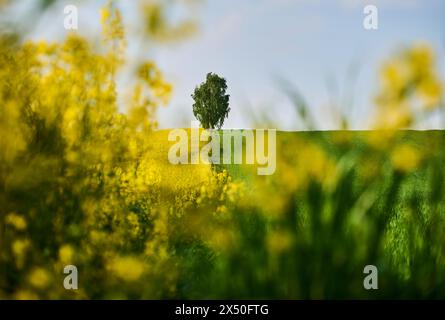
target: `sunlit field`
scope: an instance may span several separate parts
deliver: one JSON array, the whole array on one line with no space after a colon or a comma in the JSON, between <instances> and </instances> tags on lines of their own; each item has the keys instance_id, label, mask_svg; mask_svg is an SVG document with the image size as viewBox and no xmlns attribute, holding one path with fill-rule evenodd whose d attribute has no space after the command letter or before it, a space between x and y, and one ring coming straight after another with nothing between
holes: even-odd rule
<instances>
[{"instance_id":1,"label":"sunlit field","mask_svg":"<svg viewBox=\"0 0 445 320\"><path fill-rule=\"evenodd\" d=\"M154 61L143 61L135 67L134 78L125 95L118 90L117 73L125 64L126 36L119 11L110 4L102 10L103 42L99 49L80 35L69 34L63 42L25 41L1 35L0 40L0 299L360 299L445 298L445 132L440 130L419 131L408 130L421 120L433 115L444 118L444 83L439 74L436 54L429 44L415 44L397 51L381 65L374 104L372 129L360 131L278 131L276 142L276 171L271 175L257 175L257 165L216 164L174 165L168 161L168 152L173 143L167 139L170 130L158 130L157 110L169 100L174 90ZM364 290L364 269L368 264L378 267L378 290ZM65 290L63 269L68 265L77 266L79 283L77 290ZM307 104L296 98L295 109L301 121L309 124Z\"/></svg>"}]
</instances>

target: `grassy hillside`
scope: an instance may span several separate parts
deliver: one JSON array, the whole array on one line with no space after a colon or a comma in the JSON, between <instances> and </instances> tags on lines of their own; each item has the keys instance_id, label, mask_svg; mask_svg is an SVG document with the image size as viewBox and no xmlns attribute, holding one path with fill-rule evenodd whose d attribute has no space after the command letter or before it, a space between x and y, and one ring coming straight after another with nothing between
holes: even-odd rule
<instances>
[{"instance_id":1,"label":"grassy hillside","mask_svg":"<svg viewBox=\"0 0 445 320\"><path fill-rule=\"evenodd\" d=\"M175 165L168 162L168 151L174 143L168 141L168 130L134 134L123 139L125 133L114 127L110 138L93 135L81 143L85 146L66 156L63 148L42 148L30 142L25 155L4 163L1 198L4 205L0 228L2 232L0 292L2 297L25 298L277 298L281 299L324 298L445 298L445 243L444 154L445 131L351 132L277 132L277 168L273 175L258 176L255 165ZM74 264L79 268L80 289L75 292L63 288L63 265ZM363 284L366 275L363 271L366 265L375 265L378 271L378 290L365 290ZM61 137L54 135L44 143L49 146Z\"/></svg>"},{"instance_id":2,"label":"grassy hillside","mask_svg":"<svg viewBox=\"0 0 445 320\"><path fill-rule=\"evenodd\" d=\"M232 181L240 186L237 200L218 215L200 222L216 229L222 239L216 239L218 250L213 252L210 265L196 278L187 279L187 289L181 293L186 297L233 297L244 298L360 298L445 297L444 229L445 225L443 151L445 131L356 132L339 131L335 132L277 132L277 170L272 176L258 176L254 165L219 165L218 170L227 170ZM366 265L375 265L379 271L379 289L367 291L363 287L363 270Z\"/></svg>"}]
</instances>

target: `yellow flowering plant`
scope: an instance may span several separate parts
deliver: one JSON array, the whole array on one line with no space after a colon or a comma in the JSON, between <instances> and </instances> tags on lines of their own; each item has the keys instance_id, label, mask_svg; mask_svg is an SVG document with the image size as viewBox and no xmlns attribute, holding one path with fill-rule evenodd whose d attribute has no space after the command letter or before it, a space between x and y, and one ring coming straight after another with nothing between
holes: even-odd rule
<instances>
[{"instance_id":1,"label":"yellow flowering plant","mask_svg":"<svg viewBox=\"0 0 445 320\"><path fill-rule=\"evenodd\" d=\"M103 42L97 46L73 33L60 43L23 41L14 37L0 35L0 299L148 299L173 298L443 298L445 294L445 220L443 132L411 132L402 130L443 107L443 83L439 76L432 49L424 45L408 48L384 65L376 102L377 116L373 132L278 132L277 137L277 162L275 175L258 177L255 166L223 164L173 165L167 159L169 147L167 130L157 130L157 109L169 101L173 88L154 61L138 61L128 91L119 90L117 79L120 69L126 66L127 39L119 10L111 2L102 10ZM186 21L172 28L165 20L163 2L151 1L142 3L146 34L154 41L170 41L191 32L194 25ZM377 292L363 290L361 277L364 265L375 263L383 271L379 280L384 290ZM77 291L64 288L64 266L75 265L80 276ZM308 116L304 106L300 106L300 114Z\"/></svg>"},{"instance_id":2,"label":"yellow flowering plant","mask_svg":"<svg viewBox=\"0 0 445 320\"><path fill-rule=\"evenodd\" d=\"M171 223L182 210L197 208L199 202L203 207L218 209L222 200L214 204L201 192L203 188L213 189L212 172L207 166L196 166L193 180L178 187L170 180L172 167L163 157L165 148L158 150L159 133L155 132L157 107L168 102L172 89L154 62L143 62L137 70L133 92L127 102L128 113L119 112L116 74L125 62L125 35L119 11L110 3L102 11L104 51L96 52L88 41L71 33L63 43L28 42L20 43L8 38L0 38L0 130L1 134L0 165L1 197L0 224L0 298L72 298L135 297L157 298L174 295L177 271L172 243L176 236ZM84 286L74 292L63 288L63 266L77 265ZM135 280L142 281L140 287L135 287Z\"/></svg>"}]
</instances>

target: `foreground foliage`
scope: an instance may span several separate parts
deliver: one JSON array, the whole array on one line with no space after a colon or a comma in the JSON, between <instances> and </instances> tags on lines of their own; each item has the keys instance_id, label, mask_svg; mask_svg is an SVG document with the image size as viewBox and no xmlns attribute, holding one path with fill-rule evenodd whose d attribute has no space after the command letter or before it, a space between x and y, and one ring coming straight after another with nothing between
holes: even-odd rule
<instances>
[{"instance_id":1,"label":"foreground foliage","mask_svg":"<svg viewBox=\"0 0 445 320\"><path fill-rule=\"evenodd\" d=\"M21 43L3 36L0 48L0 298L52 298L341 298L445 298L444 136L442 132L420 132L398 131L403 126L413 124L418 117L437 111L441 104L443 87L436 73L433 55L427 47L414 47L384 66L381 93L377 98L379 132L283 133L278 134L277 172L271 177L259 177L251 166L229 166L213 168L205 165L175 166L168 163L168 132L156 131L156 108L169 100L171 88L152 61L141 63L136 72L136 81L127 96L125 113L119 111L115 75L124 61L125 40L119 12L110 7L102 13L105 43L101 51L94 50L82 37L70 36L61 44ZM379 291L363 290L363 267L370 263L379 268ZM63 266L75 264L79 271L79 291L69 291L63 288Z\"/></svg>"}]
</instances>

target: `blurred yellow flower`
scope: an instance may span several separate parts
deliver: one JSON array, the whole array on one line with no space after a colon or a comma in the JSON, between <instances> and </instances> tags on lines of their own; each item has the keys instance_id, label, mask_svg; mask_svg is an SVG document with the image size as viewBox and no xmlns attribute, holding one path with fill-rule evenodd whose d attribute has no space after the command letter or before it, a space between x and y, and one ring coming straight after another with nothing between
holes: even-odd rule
<instances>
[{"instance_id":1,"label":"blurred yellow flower","mask_svg":"<svg viewBox=\"0 0 445 320\"><path fill-rule=\"evenodd\" d=\"M37 294L29 290L19 290L19 291L15 293L15 299L20 300L38 300L39 298Z\"/></svg>"},{"instance_id":2,"label":"blurred yellow flower","mask_svg":"<svg viewBox=\"0 0 445 320\"><path fill-rule=\"evenodd\" d=\"M440 106L443 95L443 85L437 72L435 58L432 48L427 45L417 45L403 51L394 59L384 64L381 73L381 86L380 91L376 98L376 102L379 108L376 128L394 130L403 129L412 125L416 119L419 119L419 113L424 113Z\"/></svg>"},{"instance_id":3,"label":"blurred yellow flower","mask_svg":"<svg viewBox=\"0 0 445 320\"><path fill-rule=\"evenodd\" d=\"M74 250L72 246L70 245L64 245L59 248L59 258L62 263L68 265L68 264L72 264L72 260L74 255Z\"/></svg>"},{"instance_id":4,"label":"blurred yellow flower","mask_svg":"<svg viewBox=\"0 0 445 320\"><path fill-rule=\"evenodd\" d=\"M294 239L292 234L286 231L274 231L269 233L267 237L267 246L270 251L276 253L281 253L288 250L292 246L293 242Z\"/></svg>"},{"instance_id":5,"label":"blurred yellow flower","mask_svg":"<svg viewBox=\"0 0 445 320\"><path fill-rule=\"evenodd\" d=\"M15 240L12 245L12 249L13 253L17 256L23 256L30 244L30 241L27 239L24 240L20 239L19 240Z\"/></svg>"},{"instance_id":6,"label":"blurred yellow flower","mask_svg":"<svg viewBox=\"0 0 445 320\"><path fill-rule=\"evenodd\" d=\"M16 262L17 266L19 269L23 268L26 256L27 251L30 246L30 241L27 239L17 239L19 240L15 240L12 244L12 251L14 255Z\"/></svg>"},{"instance_id":7,"label":"blurred yellow flower","mask_svg":"<svg viewBox=\"0 0 445 320\"><path fill-rule=\"evenodd\" d=\"M392 163L395 169L404 172L408 172L414 170L419 164L421 160L421 157L418 151L412 146L405 144L398 146L393 150L391 157Z\"/></svg>"},{"instance_id":8,"label":"blurred yellow flower","mask_svg":"<svg viewBox=\"0 0 445 320\"><path fill-rule=\"evenodd\" d=\"M422 44L417 44L413 46L410 50L406 51L405 58L407 62L411 67L413 75L418 75L423 76L429 74L431 69L434 65L435 59L433 51L430 45L421 43Z\"/></svg>"},{"instance_id":9,"label":"blurred yellow flower","mask_svg":"<svg viewBox=\"0 0 445 320\"><path fill-rule=\"evenodd\" d=\"M11 213L7 215L5 219L6 224L12 225L15 229L22 231L26 229L27 227L27 223L25 218L21 215L15 213Z\"/></svg>"},{"instance_id":10,"label":"blurred yellow flower","mask_svg":"<svg viewBox=\"0 0 445 320\"><path fill-rule=\"evenodd\" d=\"M299 161L298 168L301 171L299 177L302 181L306 182L312 179L319 182L324 185L328 186L332 184L335 180L337 174L336 171L336 163L331 159L327 153L322 147L318 145L313 143L309 143L304 145L300 150L298 160Z\"/></svg>"},{"instance_id":11,"label":"blurred yellow flower","mask_svg":"<svg viewBox=\"0 0 445 320\"><path fill-rule=\"evenodd\" d=\"M386 92L391 93L395 96L398 96L403 89L406 84L409 80L409 70L403 62L399 60L395 60L385 64L381 72L381 80L384 88Z\"/></svg>"},{"instance_id":12,"label":"blurred yellow flower","mask_svg":"<svg viewBox=\"0 0 445 320\"><path fill-rule=\"evenodd\" d=\"M437 78L433 77L427 77L420 82L419 87L419 95L423 100L425 108L428 109L438 107L440 102L442 98L442 85Z\"/></svg>"},{"instance_id":13,"label":"blurred yellow flower","mask_svg":"<svg viewBox=\"0 0 445 320\"><path fill-rule=\"evenodd\" d=\"M144 265L142 261L134 257L130 257L117 257L112 260L108 266L110 271L114 273L114 275L122 280L127 281L134 281L139 279L142 275L144 271Z\"/></svg>"},{"instance_id":14,"label":"blurred yellow flower","mask_svg":"<svg viewBox=\"0 0 445 320\"><path fill-rule=\"evenodd\" d=\"M411 125L413 120L413 116L411 112L407 106L401 105L388 105L381 109L376 125L375 124L376 129L383 130L396 130L406 128Z\"/></svg>"},{"instance_id":15,"label":"blurred yellow flower","mask_svg":"<svg viewBox=\"0 0 445 320\"><path fill-rule=\"evenodd\" d=\"M30 284L36 288L41 289L43 289L48 286L50 279L50 277L48 273L45 269L41 268L35 268L30 274L28 279Z\"/></svg>"},{"instance_id":16,"label":"blurred yellow flower","mask_svg":"<svg viewBox=\"0 0 445 320\"><path fill-rule=\"evenodd\" d=\"M139 234L140 230L139 221L138 216L134 213L129 213L127 216L127 220L130 226L130 229L133 236L135 237Z\"/></svg>"},{"instance_id":17,"label":"blurred yellow flower","mask_svg":"<svg viewBox=\"0 0 445 320\"><path fill-rule=\"evenodd\" d=\"M120 11L113 6L112 1L109 1L107 6L103 7L100 11L100 18L103 29L103 31L106 40L119 39L124 39L125 35L124 28L123 29L122 19Z\"/></svg>"},{"instance_id":18,"label":"blurred yellow flower","mask_svg":"<svg viewBox=\"0 0 445 320\"><path fill-rule=\"evenodd\" d=\"M211 230L210 235L210 242L211 246L219 250L230 250L235 244L235 240L233 235L232 230L229 230L221 228L215 228Z\"/></svg>"}]
</instances>

